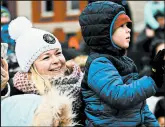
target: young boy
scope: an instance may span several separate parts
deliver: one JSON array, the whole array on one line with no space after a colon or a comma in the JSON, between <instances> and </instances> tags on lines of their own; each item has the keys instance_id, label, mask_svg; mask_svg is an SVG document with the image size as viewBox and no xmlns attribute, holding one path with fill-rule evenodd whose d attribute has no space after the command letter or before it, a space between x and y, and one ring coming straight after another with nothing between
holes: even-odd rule
<instances>
[{"instance_id":1,"label":"young boy","mask_svg":"<svg viewBox=\"0 0 165 127\"><path fill-rule=\"evenodd\" d=\"M92 127L96 126L103 127L112 126L110 127L126 126L130 126L132 127L144 125L147 126L159 126L159 125L155 117L149 110L146 104L145 100L149 97L155 94L157 86L156 86L155 82L157 82L156 78L152 79L151 77L145 76L139 79L137 71L136 66L132 60L125 55L125 50L129 47L130 37L130 30L126 24L131 22L130 18L125 14L125 10L122 6L112 2L106 1L98 1L90 4L84 9L80 16L79 20L81 28L85 43L90 47L90 53L86 65L84 78L82 82L82 92L83 98L85 105L85 111L87 118L85 123L87 127Z\"/></svg>"}]
</instances>

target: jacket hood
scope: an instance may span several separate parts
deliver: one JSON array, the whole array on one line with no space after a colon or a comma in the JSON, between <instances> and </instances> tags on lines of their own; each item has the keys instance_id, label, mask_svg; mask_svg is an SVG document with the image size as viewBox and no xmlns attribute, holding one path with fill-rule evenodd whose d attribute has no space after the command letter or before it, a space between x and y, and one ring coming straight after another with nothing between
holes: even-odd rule
<instances>
[{"instance_id":1,"label":"jacket hood","mask_svg":"<svg viewBox=\"0 0 165 127\"><path fill-rule=\"evenodd\" d=\"M122 49L116 45L114 43L112 40L112 35L114 23L117 18L120 14L125 13L125 11L124 7L116 3L108 1L96 1L98 2L93 2L87 5L86 7L81 14L79 18L79 22L81 27L82 35L86 44L91 48L91 50L101 53L104 53L114 55L124 55L125 51L125 49Z\"/></svg>"}]
</instances>

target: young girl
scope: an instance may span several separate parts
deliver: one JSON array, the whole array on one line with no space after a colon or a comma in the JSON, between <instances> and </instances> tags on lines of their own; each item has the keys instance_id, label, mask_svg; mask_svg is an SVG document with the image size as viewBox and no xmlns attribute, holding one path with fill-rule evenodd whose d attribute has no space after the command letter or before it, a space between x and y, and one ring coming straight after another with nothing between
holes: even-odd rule
<instances>
[{"instance_id":1,"label":"young girl","mask_svg":"<svg viewBox=\"0 0 165 127\"><path fill-rule=\"evenodd\" d=\"M22 71L15 74L13 81L14 85L11 90L11 95L20 94L28 94L47 95L55 86L55 90L60 94L57 96L65 95L67 99L69 95L71 98L70 100L74 99L72 109L74 114L78 114L74 120L78 122L81 118L80 117L81 111L80 113L81 108L80 87L81 80L83 75L79 67L75 65L69 68L66 66L66 62L64 57L62 53L61 45L56 37L52 34L46 31L42 30L32 27L32 23L28 19L24 17L19 17L9 23L9 31L10 37L16 41L16 46L15 50L18 62L20 67ZM57 98L56 103L61 101L59 97L59 101ZM67 106L67 101L66 104Z\"/></svg>"},{"instance_id":2,"label":"young girl","mask_svg":"<svg viewBox=\"0 0 165 127\"><path fill-rule=\"evenodd\" d=\"M137 70L136 66L132 60L125 55L125 51L129 46L130 38L130 34L131 30L127 27L127 23L131 22L130 18L125 14L125 10L122 6L112 2L106 1L98 1L90 4L84 9L80 16L79 20L84 40L90 48L90 54L87 61L85 71L85 75L82 81L82 89L83 99L85 103L85 111L87 118L85 124L89 127L99 126L100 127L122 127L129 126L133 127L142 125L155 127L159 125L153 114L149 110L145 100L149 97L155 94L157 86L156 87L157 82L156 78L152 78L148 76L145 76L139 79ZM159 67L161 69L161 63Z\"/></svg>"}]
</instances>

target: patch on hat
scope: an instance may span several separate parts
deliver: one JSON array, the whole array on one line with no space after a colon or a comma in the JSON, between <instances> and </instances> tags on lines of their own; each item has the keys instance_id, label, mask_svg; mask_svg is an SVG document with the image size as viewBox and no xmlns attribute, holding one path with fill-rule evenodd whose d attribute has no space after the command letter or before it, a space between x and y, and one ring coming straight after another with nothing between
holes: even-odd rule
<instances>
[{"instance_id":1,"label":"patch on hat","mask_svg":"<svg viewBox=\"0 0 165 127\"><path fill-rule=\"evenodd\" d=\"M50 44L54 44L56 41L54 37L52 35L48 34L44 34L43 37L44 41Z\"/></svg>"}]
</instances>

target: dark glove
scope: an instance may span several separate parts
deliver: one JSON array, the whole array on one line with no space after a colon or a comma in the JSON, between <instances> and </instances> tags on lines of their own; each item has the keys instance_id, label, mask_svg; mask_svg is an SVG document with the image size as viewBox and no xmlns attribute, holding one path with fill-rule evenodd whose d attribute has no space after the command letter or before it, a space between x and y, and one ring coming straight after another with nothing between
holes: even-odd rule
<instances>
[{"instance_id":1,"label":"dark glove","mask_svg":"<svg viewBox=\"0 0 165 127\"><path fill-rule=\"evenodd\" d=\"M151 64L152 66L152 71L151 76L152 78L155 82L158 88L160 88L162 86L163 82L163 77L165 70L165 60L163 60L163 59L165 55L165 49L161 50L160 50L154 58L154 59Z\"/></svg>"}]
</instances>

